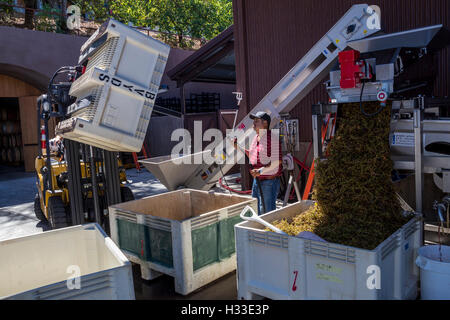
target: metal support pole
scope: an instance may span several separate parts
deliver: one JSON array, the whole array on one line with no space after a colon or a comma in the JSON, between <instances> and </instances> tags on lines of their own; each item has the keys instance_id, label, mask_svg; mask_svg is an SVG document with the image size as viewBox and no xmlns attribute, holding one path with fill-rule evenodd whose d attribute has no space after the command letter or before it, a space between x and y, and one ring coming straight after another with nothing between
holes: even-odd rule
<instances>
[{"instance_id":1,"label":"metal support pole","mask_svg":"<svg viewBox=\"0 0 450 320\"><path fill-rule=\"evenodd\" d=\"M120 181L118 166L117 161L117 153L104 150L103 152L104 158L104 173L106 182L106 186L107 200L108 206L119 203L121 202Z\"/></svg>"},{"instance_id":2,"label":"metal support pole","mask_svg":"<svg viewBox=\"0 0 450 320\"><path fill-rule=\"evenodd\" d=\"M48 122L49 118L47 114L44 120L44 127L46 139L45 143L46 145L46 162L47 172L45 176L44 177L44 196L46 191L47 190L53 190L52 181L52 174L50 149L49 140ZM44 198L45 200L45 195Z\"/></svg>"},{"instance_id":3,"label":"metal support pole","mask_svg":"<svg viewBox=\"0 0 450 320\"><path fill-rule=\"evenodd\" d=\"M72 225L78 225L84 222L82 191L81 193L81 171L79 155L79 151L80 145L78 142L72 141L68 139L64 139L65 155L68 171L68 183L69 195L71 211Z\"/></svg>"},{"instance_id":4,"label":"metal support pole","mask_svg":"<svg viewBox=\"0 0 450 320\"><path fill-rule=\"evenodd\" d=\"M37 103L37 134L39 147L38 150L38 156L42 156L42 149L40 144L41 130L41 112L42 96L38 98Z\"/></svg>"},{"instance_id":5,"label":"metal support pole","mask_svg":"<svg viewBox=\"0 0 450 320\"><path fill-rule=\"evenodd\" d=\"M283 207L285 207L286 206L288 201L289 201L289 197L293 186L299 203L300 202L302 201L299 188L297 181L295 181L293 173L290 173L289 178L289 180L283 203Z\"/></svg>"},{"instance_id":6,"label":"metal support pole","mask_svg":"<svg viewBox=\"0 0 450 320\"><path fill-rule=\"evenodd\" d=\"M92 146L89 146L90 150L90 169L92 185L92 191L94 206L95 218L97 223L101 225L101 220L102 222L99 203L98 187L97 178L97 172L95 160L94 151Z\"/></svg>"},{"instance_id":7,"label":"metal support pole","mask_svg":"<svg viewBox=\"0 0 450 320\"><path fill-rule=\"evenodd\" d=\"M289 178L285 195L283 202L283 207L285 207L286 206L289 199L290 194L291 192L292 186L294 179L293 175L290 171L289 176Z\"/></svg>"},{"instance_id":8,"label":"metal support pole","mask_svg":"<svg viewBox=\"0 0 450 320\"><path fill-rule=\"evenodd\" d=\"M295 190L298 201L299 202L301 202L302 201L299 187L297 181L294 180L294 190Z\"/></svg>"},{"instance_id":9,"label":"metal support pole","mask_svg":"<svg viewBox=\"0 0 450 320\"><path fill-rule=\"evenodd\" d=\"M322 144L321 137L322 121L322 116L320 115L312 115L312 119L313 139L313 151L314 159L321 158L322 156Z\"/></svg>"},{"instance_id":10,"label":"metal support pole","mask_svg":"<svg viewBox=\"0 0 450 320\"><path fill-rule=\"evenodd\" d=\"M416 204L416 210L418 213L422 213L423 205L422 201L423 195L424 179L423 172L422 149L422 139L421 120L422 106L423 98L419 98L419 102L414 111L414 126L415 148L415 182Z\"/></svg>"}]
</instances>

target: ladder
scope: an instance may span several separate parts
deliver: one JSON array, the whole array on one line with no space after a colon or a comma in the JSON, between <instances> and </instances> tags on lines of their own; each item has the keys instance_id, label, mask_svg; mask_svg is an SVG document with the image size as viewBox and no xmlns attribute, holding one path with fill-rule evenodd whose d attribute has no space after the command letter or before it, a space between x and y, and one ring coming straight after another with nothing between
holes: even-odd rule
<instances>
[{"instance_id":1,"label":"ladder","mask_svg":"<svg viewBox=\"0 0 450 320\"><path fill-rule=\"evenodd\" d=\"M149 157L146 150L145 145L146 144L143 144L140 152L144 155L142 156L138 156L136 152L133 152L132 155L135 166L138 172L140 172L141 168L138 160L145 159L149 158Z\"/></svg>"},{"instance_id":2,"label":"ladder","mask_svg":"<svg viewBox=\"0 0 450 320\"><path fill-rule=\"evenodd\" d=\"M322 143L321 146L327 140L331 141L331 140L334 136L337 113L335 113L333 118L331 130L329 132L328 128L330 123L331 115L332 114L327 114L326 117L326 124L323 128L322 126L321 139ZM302 200L308 200L311 191L315 176L315 163L314 159L313 159L305 188L303 195ZM326 153L324 154L328 155L328 144L326 148ZM327 137L328 134L328 139Z\"/></svg>"}]
</instances>

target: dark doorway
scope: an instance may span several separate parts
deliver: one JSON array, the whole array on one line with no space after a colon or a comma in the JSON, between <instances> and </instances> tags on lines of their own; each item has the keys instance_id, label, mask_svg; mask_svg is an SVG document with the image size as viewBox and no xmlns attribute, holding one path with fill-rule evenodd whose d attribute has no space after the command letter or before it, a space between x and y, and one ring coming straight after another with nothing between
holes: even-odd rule
<instances>
[{"instance_id":1,"label":"dark doorway","mask_svg":"<svg viewBox=\"0 0 450 320\"><path fill-rule=\"evenodd\" d=\"M0 98L0 174L5 173L19 171L24 171L23 151L23 147L20 121L19 102L18 98Z\"/></svg>"}]
</instances>

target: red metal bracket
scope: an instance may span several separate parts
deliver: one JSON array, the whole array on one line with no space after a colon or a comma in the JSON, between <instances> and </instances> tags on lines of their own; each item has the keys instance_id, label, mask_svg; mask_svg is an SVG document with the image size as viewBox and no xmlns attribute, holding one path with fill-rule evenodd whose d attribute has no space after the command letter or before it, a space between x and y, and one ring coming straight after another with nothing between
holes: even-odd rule
<instances>
[{"instance_id":1,"label":"red metal bracket","mask_svg":"<svg viewBox=\"0 0 450 320\"><path fill-rule=\"evenodd\" d=\"M359 86L361 78L364 78L365 76L363 69L365 62L359 59L360 55L360 52L356 50L347 50L339 53L339 60L341 72L340 87L343 89L356 88Z\"/></svg>"}]
</instances>

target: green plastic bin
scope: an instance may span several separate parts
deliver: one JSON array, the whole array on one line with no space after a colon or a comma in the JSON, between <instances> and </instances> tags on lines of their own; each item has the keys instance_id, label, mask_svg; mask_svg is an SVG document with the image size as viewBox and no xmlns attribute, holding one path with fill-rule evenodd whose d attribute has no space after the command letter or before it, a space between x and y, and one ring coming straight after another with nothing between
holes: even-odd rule
<instances>
[{"instance_id":1,"label":"green plastic bin","mask_svg":"<svg viewBox=\"0 0 450 320\"><path fill-rule=\"evenodd\" d=\"M176 191L170 192L116 205L110 207L110 217L111 237L131 260L141 265L142 275L149 275L146 279L151 279L159 273L167 274L175 277L176 291L182 294L186 294L236 269L234 225L242 221L239 214L246 205L250 205L256 210L256 199L248 197L219 193L200 191L189 189L183 189Z\"/></svg>"}]
</instances>

